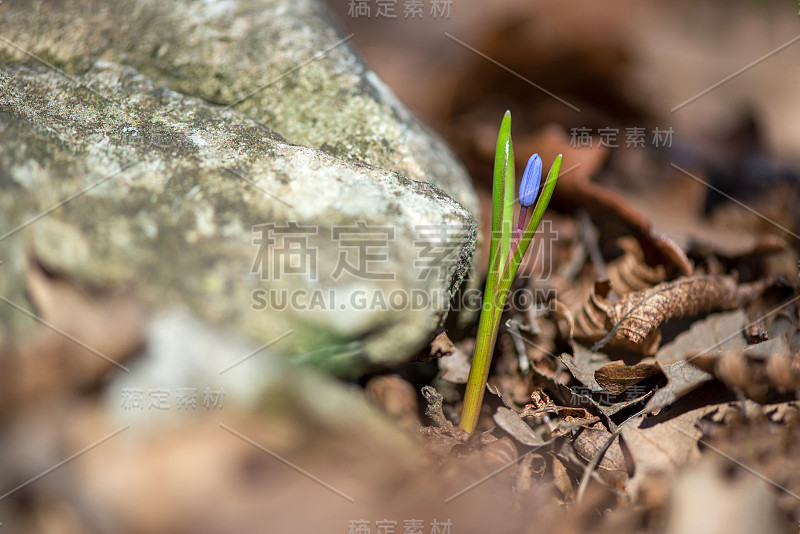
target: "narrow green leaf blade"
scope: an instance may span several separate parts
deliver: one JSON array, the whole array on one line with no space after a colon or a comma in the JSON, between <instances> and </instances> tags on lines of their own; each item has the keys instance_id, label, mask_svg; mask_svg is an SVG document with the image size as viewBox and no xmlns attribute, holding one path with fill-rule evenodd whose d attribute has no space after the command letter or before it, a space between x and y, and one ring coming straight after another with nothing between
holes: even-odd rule
<instances>
[{"instance_id":1,"label":"narrow green leaf blade","mask_svg":"<svg viewBox=\"0 0 800 534\"><path fill-rule=\"evenodd\" d=\"M504 173L504 192L502 216L500 268L500 273L502 273L506 265L511 246L511 240L513 228L513 212L515 193L515 170L514 163L513 144L511 138L509 137Z\"/></svg>"},{"instance_id":2,"label":"narrow green leaf blade","mask_svg":"<svg viewBox=\"0 0 800 534\"><path fill-rule=\"evenodd\" d=\"M494 274L498 279L505 263L505 258L508 254L510 249L511 214L507 214L507 205L513 205L513 174L514 170L513 149L511 138L511 116L510 111L506 111L502 121L498 135L494 165L493 188L493 208L492 231L490 254L490 277ZM496 263L495 257L499 253L499 271L492 273L492 269ZM508 178L510 172L512 181L509 195Z\"/></svg>"}]
</instances>

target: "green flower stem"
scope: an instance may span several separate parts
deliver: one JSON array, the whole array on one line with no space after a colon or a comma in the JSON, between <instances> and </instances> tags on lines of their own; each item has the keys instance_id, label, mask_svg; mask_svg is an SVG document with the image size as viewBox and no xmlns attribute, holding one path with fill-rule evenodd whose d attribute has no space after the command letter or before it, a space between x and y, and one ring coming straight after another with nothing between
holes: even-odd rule
<instances>
[{"instance_id":1,"label":"green flower stem","mask_svg":"<svg viewBox=\"0 0 800 534\"><path fill-rule=\"evenodd\" d=\"M534 236L552 196L561 166L562 155L556 157L530 220L521 236L515 233L512 247L511 224L513 213L514 173L513 162L513 151L510 134L510 113L506 112L499 132L495 161L493 192L492 242L490 248L490 267L488 272L476 343L466 389L459 428L471 433L476 426L484 394L503 310L512 284L520 264Z\"/></svg>"}]
</instances>

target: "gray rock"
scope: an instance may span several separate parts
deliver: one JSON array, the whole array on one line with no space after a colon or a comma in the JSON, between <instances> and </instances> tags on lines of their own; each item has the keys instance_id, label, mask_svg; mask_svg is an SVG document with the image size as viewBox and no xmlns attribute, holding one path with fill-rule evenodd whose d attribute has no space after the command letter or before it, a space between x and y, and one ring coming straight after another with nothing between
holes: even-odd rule
<instances>
[{"instance_id":1,"label":"gray rock","mask_svg":"<svg viewBox=\"0 0 800 534\"><path fill-rule=\"evenodd\" d=\"M294 144L313 147L342 159L398 172L413 180L434 183L476 216L480 205L465 170L442 141L419 124L374 73L365 67L345 36L336 33L318 0L117 0L111 3L104 0L5 0L0 6L0 62L33 60L25 50L73 74L84 72L94 57L133 67L152 79L156 84L220 105L231 106L256 118Z\"/></svg>"},{"instance_id":2,"label":"gray rock","mask_svg":"<svg viewBox=\"0 0 800 534\"><path fill-rule=\"evenodd\" d=\"M476 237L475 221L468 211L433 185L409 179L399 174L346 161L314 149L290 144L257 121L234 109L221 107L162 88L134 69L98 60L73 77L44 66L0 66L0 229L0 294L26 307L23 279L26 254L35 257L49 270L90 289L130 288L158 310L177 304L190 308L199 319L285 354L347 375L376 363L392 364L406 360L429 339L447 312L450 294L468 271ZM0 306L1 337L11 340L32 326L32 321L9 306ZM359 268L333 277L344 261ZM274 296L287 295L291 301L280 306ZM267 247L261 238L285 241ZM417 303L397 299L416 297Z\"/></svg>"}]
</instances>

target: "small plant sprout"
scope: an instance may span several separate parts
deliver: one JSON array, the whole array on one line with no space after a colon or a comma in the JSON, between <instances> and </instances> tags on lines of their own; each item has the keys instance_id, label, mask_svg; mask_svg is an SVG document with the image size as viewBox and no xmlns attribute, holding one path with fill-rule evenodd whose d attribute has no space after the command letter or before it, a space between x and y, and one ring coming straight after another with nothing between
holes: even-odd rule
<instances>
[{"instance_id":1,"label":"small plant sprout","mask_svg":"<svg viewBox=\"0 0 800 534\"><path fill-rule=\"evenodd\" d=\"M562 158L561 153L555 158L537 201L542 176L542 161L538 154L531 156L524 171L519 190L520 214L516 229L512 232L513 204L515 182L513 149L511 139L511 115L507 110L501 123L496 149L493 182L493 207L490 261L477 337L464 399L459 428L471 433L476 425L482 402L502 314L510 288L520 264L529 246L552 196L560 169ZM529 209L535 204L533 212L526 224Z\"/></svg>"}]
</instances>

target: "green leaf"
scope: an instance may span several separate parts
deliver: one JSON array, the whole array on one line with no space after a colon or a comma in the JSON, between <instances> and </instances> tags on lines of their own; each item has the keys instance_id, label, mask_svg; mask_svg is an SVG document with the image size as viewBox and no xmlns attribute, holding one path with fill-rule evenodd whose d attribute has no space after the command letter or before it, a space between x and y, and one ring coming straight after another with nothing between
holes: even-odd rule
<instances>
[{"instance_id":1,"label":"green leaf","mask_svg":"<svg viewBox=\"0 0 800 534\"><path fill-rule=\"evenodd\" d=\"M511 116L510 111L506 111L501 124L497 141L494 166L493 187L493 208L492 231L490 254L490 277L495 274L492 288L496 287L496 282L499 278L505 264L505 258L509 255L511 237L513 210L514 184L514 168L513 147L511 137ZM493 272L496 262L500 269ZM499 254L499 262L495 256Z\"/></svg>"},{"instance_id":2,"label":"green leaf","mask_svg":"<svg viewBox=\"0 0 800 534\"><path fill-rule=\"evenodd\" d=\"M514 173L513 150L511 140L511 116L509 110L504 115L499 131L496 149L493 182L493 211L489 269L488 271L477 337L463 404L460 427L468 432L472 432L476 423L482 400L502 311L502 296L498 296L498 285L510 248L514 184Z\"/></svg>"}]
</instances>

